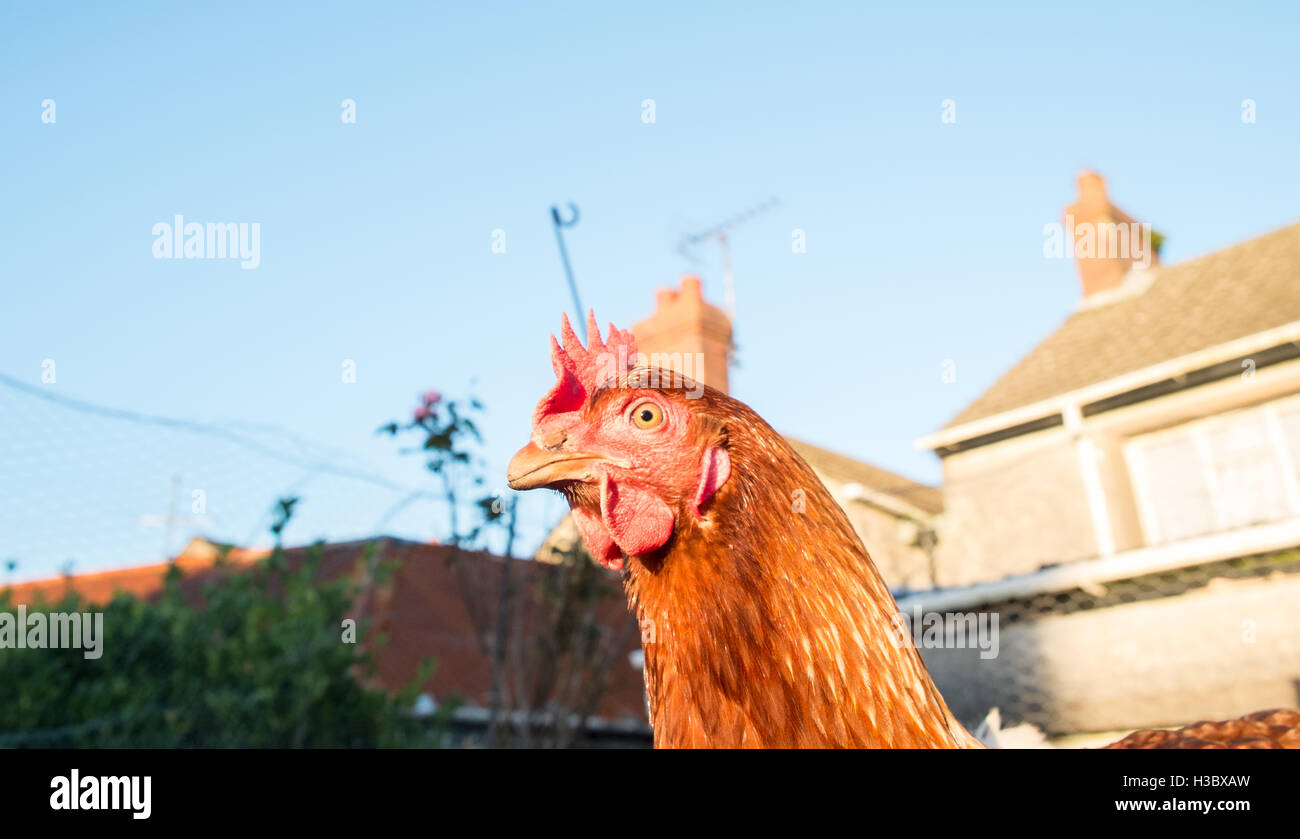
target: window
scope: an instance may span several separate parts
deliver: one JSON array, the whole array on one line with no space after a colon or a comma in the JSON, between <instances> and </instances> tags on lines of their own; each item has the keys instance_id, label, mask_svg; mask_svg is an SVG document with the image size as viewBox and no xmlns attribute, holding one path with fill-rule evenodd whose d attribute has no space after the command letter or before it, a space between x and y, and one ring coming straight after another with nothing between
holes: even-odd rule
<instances>
[{"instance_id":1,"label":"window","mask_svg":"<svg viewBox=\"0 0 1300 839\"><path fill-rule=\"evenodd\" d=\"M1289 450L1293 469L1300 475L1300 402L1296 402L1287 407L1279 409L1279 422L1283 435L1284 440Z\"/></svg>"},{"instance_id":2,"label":"window","mask_svg":"<svg viewBox=\"0 0 1300 839\"><path fill-rule=\"evenodd\" d=\"M1216 416L1134 439L1128 445L1127 454L1148 544L1156 544L1300 516L1300 400L1288 399L1241 411Z\"/></svg>"},{"instance_id":3,"label":"window","mask_svg":"<svg viewBox=\"0 0 1300 839\"><path fill-rule=\"evenodd\" d=\"M1189 434L1169 436L1152 442L1142 450L1143 467L1140 471L1143 487L1143 500L1155 501L1149 504L1148 515L1143 518L1155 527L1148 527L1148 541L1165 541L1199 535L1214 529L1213 504L1209 489L1203 479L1202 468L1195 441ZM1160 536L1155 539L1152 530Z\"/></svg>"}]
</instances>

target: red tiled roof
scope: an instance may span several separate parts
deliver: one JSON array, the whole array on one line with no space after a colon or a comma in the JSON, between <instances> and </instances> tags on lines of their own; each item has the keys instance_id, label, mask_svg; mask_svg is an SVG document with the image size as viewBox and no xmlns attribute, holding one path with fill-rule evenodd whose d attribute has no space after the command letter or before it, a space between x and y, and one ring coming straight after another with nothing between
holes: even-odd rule
<instances>
[{"instance_id":1,"label":"red tiled roof","mask_svg":"<svg viewBox=\"0 0 1300 839\"><path fill-rule=\"evenodd\" d=\"M54 601L63 596L69 589L73 590L84 600L91 603L106 603L118 592L142 598L150 598L162 592L163 578L171 563L159 563L150 565L52 578L11 585L6 588L15 603L30 603L36 601ZM187 575L210 572L219 553L217 546L200 539L196 539L173 561ZM237 566L256 561L267 556L267 551L231 548L226 556L229 562Z\"/></svg>"},{"instance_id":2,"label":"red tiled roof","mask_svg":"<svg viewBox=\"0 0 1300 839\"><path fill-rule=\"evenodd\" d=\"M320 579L331 580L357 575L366 545L377 542L382 558L396 566L384 585L359 599L347 616L371 622L371 630L388 638L374 655L377 684L387 690L398 691L412 681L426 656L437 660L435 672L423 689L441 703L455 695L471 705L488 706L492 671L485 641L491 636L503 558L483 552L458 551L448 546L381 538L368 541L322 545ZM639 649L639 637L616 576L601 578L611 596L603 599L596 618L621 644L608 673L609 685L598 714L609 719L645 717L642 675L630 665L628 655ZM159 595L169 563L50 579L10 586L13 604L57 599L71 588L90 603L106 603L117 591L148 599ZM175 562L186 573L182 585L188 597L197 601L204 585L215 578L217 547L203 540L194 540ZM512 569L516 583L541 582L539 575L559 573L560 567L517 559ZM228 560L235 569L264 559L268 552L234 548L229 553ZM306 548L287 549L286 564L291 568L304 560ZM537 586L518 585L521 592L535 591ZM507 679L518 669L507 667ZM525 614L530 613L526 599L523 604Z\"/></svg>"}]
</instances>

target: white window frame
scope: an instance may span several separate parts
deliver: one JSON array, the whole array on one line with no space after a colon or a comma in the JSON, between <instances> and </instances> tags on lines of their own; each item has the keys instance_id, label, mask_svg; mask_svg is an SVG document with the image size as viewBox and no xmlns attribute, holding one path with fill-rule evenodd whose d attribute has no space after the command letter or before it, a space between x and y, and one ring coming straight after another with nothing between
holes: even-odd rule
<instances>
[{"instance_id":1,"label":"white window frame","mask_svg":"<svg viewBox=\"0 0 1300 839\"><path fill-rule=\"evenodd\" d=\"M1212 528L1203 535L1225 531L1224 499L1217 486L1218 481L1210 449L1209 436L1211 432L1248 415L1257 415L1263 422L1276 458L1281 466L1283 489L1291 517L1300 517L1300 466L1291 451L1282 426L1280 415L1285 410L1300 406L1300 395L1293 395L1252 406L1224 412L1160 430L1131 437L1124 446L1124 455L1133 487L1145 544L1154 545L1170 541L1161 533L1144 451L1151 444L1173 437L1190 438L1199 458L1205 486L1209 494L1214 521Z\"/></svg>"}]
</instances>

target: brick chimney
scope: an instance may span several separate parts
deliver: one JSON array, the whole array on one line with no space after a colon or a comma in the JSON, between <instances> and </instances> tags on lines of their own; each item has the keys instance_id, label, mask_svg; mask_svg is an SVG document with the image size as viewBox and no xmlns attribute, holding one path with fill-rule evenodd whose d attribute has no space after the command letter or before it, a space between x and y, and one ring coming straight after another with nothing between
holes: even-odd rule
<instances>
[{"instance_id":1,"label":"brick chimney","mask_svg":"<svg viewBox=\"0 0 1300 839\"><path fill-rule=\"evenodd\" d=\"M1158 265L1158 253L1154 244L1158 239L1148 224L1140 224L1109 201L1104 178L1095 172L1086 171L1077 176L1079 199L1065 210L1065 237L1078 266L1084 297L1118 287L1135 264L1142 267Z\"/></svg>"},{"instance_id":2,"label":"brick chimney","mask_svg":"<svg viewBox=\"0 0 1300 839\"><path fill-rule=\"evenodd\" d=\"M724 392L728 391L728 364L732 341L732 328L730 320L723 310L703 300L700 277L688 275L682 278L679 289L664 288L658 292L655 313L632 327L640 352L649 355L660 354L659 359L651 358L651 363L678 371L702 383Z\"/></svg>"}]
</instances>

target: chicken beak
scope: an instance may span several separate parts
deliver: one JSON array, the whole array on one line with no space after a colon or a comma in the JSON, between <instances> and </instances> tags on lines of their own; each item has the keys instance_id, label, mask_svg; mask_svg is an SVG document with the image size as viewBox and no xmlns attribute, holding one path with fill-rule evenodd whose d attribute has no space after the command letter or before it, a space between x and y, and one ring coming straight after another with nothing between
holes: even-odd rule
<instances>
[{"instance_id":1,"label":"chicken beak","mask_svg":"<svg viewBox=\"0 0 1300 839\"><path fill-rule=\"evenodd\" d=\"M530 442L516 453L509 464L507 476L509 487L515 490L525 490L548 486L567 481L594 483L599 482L600 474L595 468L602 464L627 467L627 461L596 453L577 451L561 452L546 450Z\"/></svg>"}]
</instances>

